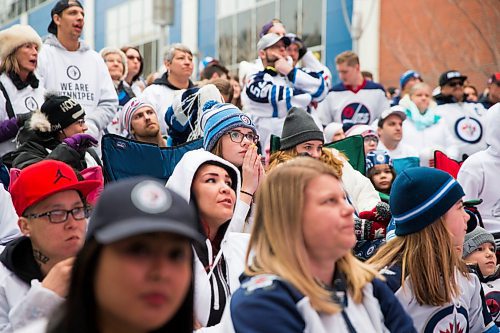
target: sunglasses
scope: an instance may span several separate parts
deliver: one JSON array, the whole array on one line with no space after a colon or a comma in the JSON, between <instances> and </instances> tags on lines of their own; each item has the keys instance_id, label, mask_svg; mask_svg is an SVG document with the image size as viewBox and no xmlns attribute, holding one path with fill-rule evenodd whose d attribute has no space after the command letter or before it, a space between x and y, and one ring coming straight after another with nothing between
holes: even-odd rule
<instances>
[{"instance_id":1,"label":"sunglasses","mask_svg":"<svg viewBox=\"0 0 500 333\"><path fill-rule=\"evenodd\" d=\"M461 81L451 81L453 82L449 82L445 85L447 85L451 87L462 86L465 84Z\"/></svg>"},{"instance_id":2,"label":"sunglasses","mask_svg":"<svg viewBox=\"0 0 500 333\"><path fill-rule=\"evenodd\" d=\"M135 60L134 59L138 61L141 61L141 58L139 56L127 55L127 59L131 60Z\"/></svg>"}]
</instances>

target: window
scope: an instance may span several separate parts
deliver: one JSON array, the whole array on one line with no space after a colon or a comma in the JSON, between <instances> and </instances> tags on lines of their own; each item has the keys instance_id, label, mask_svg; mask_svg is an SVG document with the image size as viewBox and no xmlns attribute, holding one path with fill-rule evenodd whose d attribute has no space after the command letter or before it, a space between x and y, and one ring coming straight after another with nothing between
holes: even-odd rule
<instances>
[{"instance_id":1,"label":"window","mask_svg":"<svg viewBox=\"0 0 500 333\"><path fill-rule=\"evenodd\" d=\"M279 18L284 24L288 32L292 32L302 37L305 43L314 54L320 57L324 52L324 45L322 45L322 34L324 22L324 16L323 5L326 0L254 0L250 1L234 0L219 0L217 4L218 26L218 57L222 64L232 71L236 72L240 61L252 61L257 58L256 46L262 26L274 18Z\"/></svg>"},{"instance_id":2,"label":"window","mask_svg":"<svg viewBox=\"0 0 500 333\"><path fill-rule=\"evenodd\" d=\"M0 0L0 25L1 25L11 20L15 19L25 12L26 12L39 5L47 1L48 0Z\"/></svg>"}]
</instances>

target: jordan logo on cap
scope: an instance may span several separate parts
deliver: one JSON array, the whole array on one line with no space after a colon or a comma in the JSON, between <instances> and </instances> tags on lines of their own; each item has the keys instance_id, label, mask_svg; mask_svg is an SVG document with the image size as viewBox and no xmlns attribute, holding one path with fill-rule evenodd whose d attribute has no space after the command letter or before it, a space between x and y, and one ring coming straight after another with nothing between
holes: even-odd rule
<instances>
[{"instance_id":1,"label":"jordan logo on cap","mask_svg":"<svg viewBox=\"0 0 500 333\"><path fill-rule=\"evenodd\" d=\"M59 180L63 179L63 178L71 181L71 179L63 174L60 169L58 169L56 175L56 179L54 180L54 184L56 184Z\"/></svg>"}]
</instances>

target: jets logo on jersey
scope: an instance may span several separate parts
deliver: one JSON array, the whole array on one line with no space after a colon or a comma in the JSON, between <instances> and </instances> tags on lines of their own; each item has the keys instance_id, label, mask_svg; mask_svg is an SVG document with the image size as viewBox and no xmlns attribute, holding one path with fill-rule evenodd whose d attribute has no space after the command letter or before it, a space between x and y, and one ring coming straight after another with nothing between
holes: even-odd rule
<instances>
[{"instance_id":1,"label":"jets logo on jersey","mask_svg":"<svg viewBox=\"0 0 500 333\"><path fill-rule=\"evenodd\" d=\"M485 296L485 300L491 315L494 320L497 321L500 316L500 292L498 291L494 291L487 293Z\"/></svg>"},{"instance_id":2,"label":"jets logo on jersey","mask_svg":"<svg viewBox=\"0 0 500 333\"><path fill-rule=\"evenodd\" d=\"M361 124L369 124L371 119L370 113L368 109L364 104L358 103L351 103L344 107L341 113L341 122L348 125Z\"/></svg>"},{"instance_id":3,"label":"jets logo on jersey","mask_svg":"<svg viewBox=\"0 0 500 333\"><path fill-rule=\"evenodd\" d=\"M453 305L451 305L442 309L441 309L434 314L430 318L424 329L424 333L432 333L436 332L443 333L464 333L469 331L469 324L468 313L466 309L462 306L456 307Z\"/></svg>"},{"instance_id":4,"label":"jets logo on jersey","mask_svg":"<svg viewBox=\"0 0 500 333\"><path fill-rule=\"evenodd\" d=\"M66 72L68 77L73 80L77 80L80 79L81 75L79 68L73 65L72 65L68 67Z\"/></svg>"},{"instance_id":5,"label":"jets logo on jersey","mask_svg":"<svg viewBox=\"0 0 500 333\"><path fill-rule=\"evenodd\" d=\"M38 104L36 100L31 96L30 96L25 99L25 105L28 110L33 111L37 110L38 108Z\"/></svg>"},{"instance_id":6,"label":"jets logo on jersey","mask_svg":"<svg viewBox=\"0 0 500 333\"><path fill-rule=\"evenodd\" d=\"M456 121L455 126L455 132L458 138L463 141L469 143L473 144L478 142L481 140L483 131L481 124L477 119L469 117L461 117Z\"/></svg>"}]
</instances>

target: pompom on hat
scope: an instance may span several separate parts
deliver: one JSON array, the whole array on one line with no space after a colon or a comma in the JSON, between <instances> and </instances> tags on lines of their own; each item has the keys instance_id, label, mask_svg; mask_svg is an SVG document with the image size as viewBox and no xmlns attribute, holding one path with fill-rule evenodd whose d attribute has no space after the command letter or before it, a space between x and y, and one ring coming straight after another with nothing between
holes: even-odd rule
<instances>
[{"instance_id":1,"label":"pompom on hat","mask_svg":"<svg viewBox=\"0 0 500 333\"><path fill-rule=\"evenodd\" d=\"M203 107L203 112L201 118L201 128L204 133L203 145L206 151L210 151L214 148L218 140L225 134L231 130L238 127L250 128L255 133L257 132L255 126L249 117L231 103L219 103L216 101L207 101Z\"/></svg>"},{"instance_id":2,"label":"pompom on hat","mask_svg":"<svg viewBox=\"0 0 500 333\"><path fill-rule=\"evenodd\" d=\"M390 196L390 204L391 210L395 223L395 232L397 236L402 236L418 232L434 222L443 215L459 200L465 195L461 186L452 176L445 172L437 169L425 167L419 167L405 169L396 178L392 186Z\"/></svg>"},{"instance_id":3,"label":"pompom on hat","mask_svg":"<svg viewBox=\"0 0 500 333\"><path fill-rule=\"evenodd\" d=\"M22 25L16 24L7 29L0 31L0 59L3 60L7 58L11 54L16 51L19 47L27 43L32 43L37 44L39 51L42 45L42 41L40 37L37 33L31 26L27 25Z\"/></svg>"}]
</instances>

